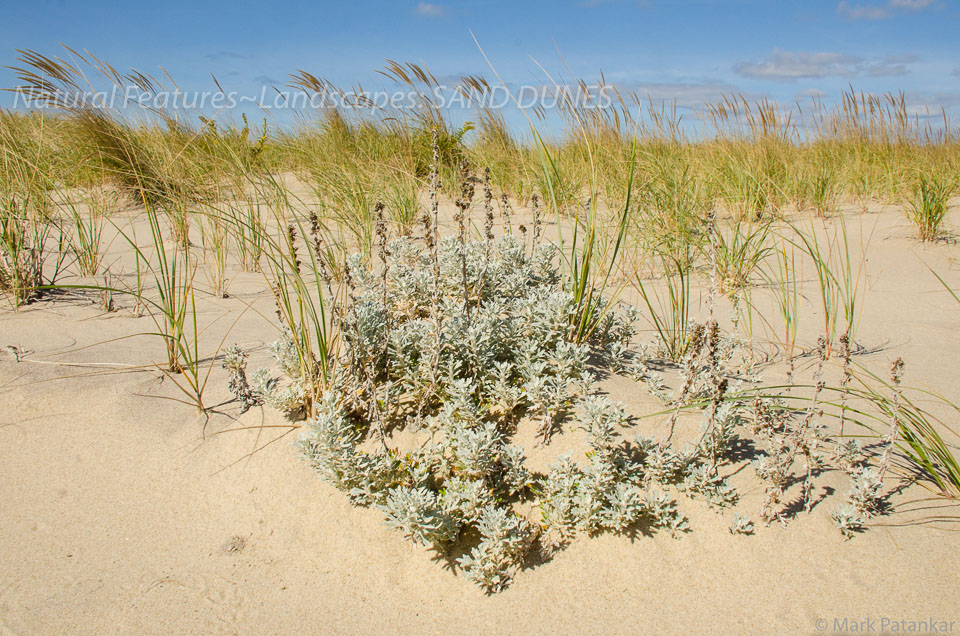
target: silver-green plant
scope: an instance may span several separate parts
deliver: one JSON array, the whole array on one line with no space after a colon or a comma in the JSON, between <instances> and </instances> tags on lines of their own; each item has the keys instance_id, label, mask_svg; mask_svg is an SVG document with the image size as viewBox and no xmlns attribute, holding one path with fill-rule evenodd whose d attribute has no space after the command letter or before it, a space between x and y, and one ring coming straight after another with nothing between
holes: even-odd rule
<instances>
[{"instance_id":1,"label":"silver-green plant","mask_svg":"<svg viewBox=\"0 0 960 636\"><path fill-rule=\"evenodd\" d=\"M831 511L831 515L841 533L847 539L851 539L857 532L862 532L864 521L856 509L851 504L844 504Z\"/></svg>"},{"instance_id":2,"label":"silver-green plant","mask_svg":"<svg viewBox=\"0 0 960 636\"><path fill-rule=\"evenodd\" d=\"M654 510L645 503L644 476L634 464L629 447L616 441L628 421L623 408L593 394L594 377L587 364L592 352L612 343L626 344L632 336L633 311L598 320L588 341L578 344L570 326L577 310L553 264L554 247L542 244L531 252L509 235L501 239L470 242L456 238L439 240L435 249L424 250L410 237L382 243L383 270L375 271L360 258L348 258L346 276L351 287L349 304L338 309L342 350L326 394L319 399L300 447L319 473L360 504L377 506L406 538L441 548L464 538L464 529L474 527L482 539L459 562L468 577L489 592L506 586L536 532L512 507L523 497L536 496L547 528L561 539L569 534L567 524L552 512L565 496L579 499L571 527L590 533L608 530L622 531L643 519L679 532L684 522L669 501L657 498ZM555 478L538 479L525 468L523 449L509 444L509 436L525 415L536 420L541 444L577 409L579 426L587 432L591 450L586 467L574 467L574 492L552 494ZM251 378L253 395L290 412L289 391L296 391L299 363L296 335L286 330L272 348L282 378L258 371ZM402 427L429 437L413 451L395 448L388 433ZM470 298L470 317L464 312L464 298Z\"/></svg>"},{"instance_id":3,"label":"silver-green plant","mask_svg":"<svg viewBox=\"0 0 960 636\"><path fill-rule=\"evenodd\" d=\"M235 395L240 406L240 413L244 413L252 407L261 403L260 399L255 396L248 382L246 371L248 354L235 344L225 350L222 366L229 374L228 389Z\"/></svg>"},{"instance_id":4,"label":"silver-green plant","mask_svg":"<svg viewBox=\"0 0 960 636\"><path fill-rule=\"evenodd\" d=\"M754 526L752 521L748 518L739 514L735 514L729 530L731 534L738 535L749 535L754 533Z\"/></svg>"},{"instance_id":5,"label":"silver-green plant","mask_svg":"<svg viewBox=\"0 0 960 636\"><path fill-rule=\"evenodd\" d=\"M444 511L437 493L425 487L412 487L400 486L389 490L384 503L376 505L386 516L387 525L399 530L405 537L416 543L424 545L436 545L452 541L459 531L460 525L456 518Z\"/></svg>"},{"instance_id":6,"label":"silver-green plant","mask_svg":"<svg viewBox=\"0 0 960 636\"><path fill-rule=\"evenodd\" d=\"M483 510L477 523L477 528L482 538L478 546L472 549L470 554L460 558L457 562L466 574L468 579L489 592L501 591L513 578L513 570L519 566L532 534L527 522L515 514L503 508L490 505Z\"/></svg>"}]
</instances>

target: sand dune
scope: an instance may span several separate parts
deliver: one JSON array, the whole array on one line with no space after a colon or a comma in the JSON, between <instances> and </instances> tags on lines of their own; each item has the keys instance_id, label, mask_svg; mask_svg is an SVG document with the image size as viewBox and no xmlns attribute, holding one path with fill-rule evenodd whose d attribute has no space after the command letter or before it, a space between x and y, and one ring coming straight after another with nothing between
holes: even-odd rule
<instances>
[{"instance_id":1,"label":"sand dune","mask_svg":"<svg viewBox=\"0 0 960 636\"><path fill-rule=\"evenodd\" d=\"M897 498L899 509L853 540L844 542L826 511L846 487L841 475L823 481L838 491L809 515L801 515L785 527L760 527L754 537L733 536L727 531L732 513L712 511L702 502L678 498L693 530L681 538L604 536L579 539L549 562L521 572L508 590L488 597L427 550L411 545L384 525L379 511L355 508L299 459L293 444L298 432L276 413L256 407L239 418L218 364L213 367L207 398L210 404L222 404L207 422L190 407L170 400L180 395L150 364L163 357L157 340L149 336L125 337L154 329L149 317L131 317L128 300L118 296L119 311L103 315L91 298L79 293L56 295L0 317L0 611L0 633L470 633L741 633L816 632L836 619L951 620L960 628L957 598L960 540L955 523L919 524L927 514L955 514L942 500L910 504L929 493L914 485ZM877 351L857 361L880 371L899 355L908 362L907 382L956 396L960 351L956 330L960 311L924 266L929 263L955 288L960 286L956 244L948 242L921 247L895 207L848 217L849 227L874 232L869 251L868 286L859 340ZM252 351L251 366L266 363L265 343L273 339L272 301L259 274L237 274L227 298L204 299L199 311L212 349L224 335ZM731 478L743 495L738 509L755 516L762 501L762 488L748 467ZM638 415L653 404L639 386L613 379L603 387ZM800 339L807 344L816 338L816 317L810 313ZM662 421L641 420L652 431L662 431Z\"/></svg>"}]
</instances>

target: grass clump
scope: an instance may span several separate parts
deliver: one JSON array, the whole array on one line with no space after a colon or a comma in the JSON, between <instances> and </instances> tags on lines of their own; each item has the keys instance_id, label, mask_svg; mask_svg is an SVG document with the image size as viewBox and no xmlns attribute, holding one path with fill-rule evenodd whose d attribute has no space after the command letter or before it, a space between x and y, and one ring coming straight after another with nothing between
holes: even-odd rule
<instances>
[{"instance_id":1,"label":"grass clump","mask_svg":"<svg viewBox=\"0 0 960 636\"><path fill-rule=\"evenodd\" d=\"M55 230L52 224L37 215L25 201L12 197L0 204L0 290L6 294L15 308L25 304L38 295L45 282L43 271L44 262L48 255L46 249L47 243Z\"/></svg>"},{"instance_id":2,"label":"grass clump","mask_svg":"<svg viewBox=\"0 0 960 636\"><path fill-rule=\"evenodd\" d=\"M942 227L947 211L947 204L955 186L955 183L936 173L919 171L913 186L908 200L907 215L916 227L919 239L924 242L936 240L942 231Z\"/></svg>"}]
</instances>

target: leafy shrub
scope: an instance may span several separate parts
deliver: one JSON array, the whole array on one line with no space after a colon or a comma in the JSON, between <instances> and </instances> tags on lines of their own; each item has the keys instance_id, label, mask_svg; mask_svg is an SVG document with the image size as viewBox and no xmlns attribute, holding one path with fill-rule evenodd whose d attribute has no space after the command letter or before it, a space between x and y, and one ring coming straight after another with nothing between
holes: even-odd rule
<instances>
[{"instance_id":1,"label":"leafy shrub","mask_svg":"<svg viewBox=\"0 0 960 636\"><path fill-rule=\"evenodd\" d=\"M410 237L381 245L381 265L374 269L357 256L347 260L350 303L338 311L343 349L329 385L299 443L305 457L324 479L347 494L353 503L382 510L388 524L410 540L436 549L471 580L490 594L504 588L535 548L546 558L580 535L664 530L677 537L689 528L669 490L682 491L720 509L736 504L739 496L718 470L738 444L737 430L752 418L753 428L772 447L757 468L779 500L796 456L807 456L811 467L820 429L809 410L792 426L770 400L725 399L728 379L740 381L732 368L738 344L720 334L716 324L692 325L689 345L679 364L684 387L676 397L660 379L653 382L645 347L633 348L635 312L610 309L586 342L575 344L575 306L554 265L555 248L545 245L528 250L511 236L474 242L446 238L424 249ZM676 407L703 410L704 426L698 442L676 451L669 441L623 435L635 424L622 407L594 390L598 362L635 377ZM255 397L294 415L298 392L306 393L287 331L272 348L284 378L273 378L263 371L252 374ZM544 475L527 470L524 451L510 440L523 427L535 428L541 445L560 429L578 428L585 437L584 451L561 456ZM750 520L738 517L730 532L752 533Z\"/></svg>"},{"instance_id":2,"label":"leafy shrub","mask_svg":"<svg viewBox=\"0 0 960 636\"><path fill-rule=\"evenodd\" d=\"M695 472L695 462L713 452L714 434L700 448L676 455L665 442L625 441L620 434L631 422L621 406L593 393L594 375L588 360L614 351L625 362L629 357L635 311L608 312L587 343L575 344L573 330L574 300L562 287L550 245L529 251L512 237L470 243L447 238L433 252L406 238L384 245L385 261L377 272L357 258L347 259L352 302L341 314L343 354L332 383L300 443L302 451L323 478L345 492L357 505L373 505L386 515L387 523L412 541L445 550L478 536L457 562L468 578L492 593L505 587L535 541L545 548L557 548L579 533L624 532L638 524L679 533L687 526L673 499L648 487L693 480L690 490L724 500L735 496L715 475ZM587 446L581 462L563 456L547 475L532 475L524 465L524 449L511 445L509 437L518 426L535 426L543 444L566 422L575 423L586 435ZM290 333L284 332L272 349L284 377L274 378L262 370L252 374L253 395L291 415L297 411L297 396L304 393ZM532 499L540 510L539 522L518 516L516 503ZM405 450L387 446L402 428L421 442Z\"/></svg>"}]
</instances>

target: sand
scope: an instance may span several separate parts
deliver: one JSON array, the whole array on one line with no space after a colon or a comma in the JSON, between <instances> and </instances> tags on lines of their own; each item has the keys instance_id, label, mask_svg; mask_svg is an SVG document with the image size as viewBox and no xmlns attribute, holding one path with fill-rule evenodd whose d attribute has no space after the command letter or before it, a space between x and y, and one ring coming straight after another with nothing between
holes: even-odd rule
<instances>
[{"instance_id":1,"label":"sand","mask_svg":"<svg viewBox=\"0 0 960 636\"><path fill-rule=\"evenodd\" d=\"M299 459L293 443L298 433L276 413L256 408L239 417L218 364L213 366L206 400L217 409L208 422L189 406L168 399L182 397L150 364L162 359L161 343L153 336L131 336L154 329L149 317L132 317L129 299L117 297L118 311L104 315L92 296L76 293L50 297L0 319L0 634L97 633L536 633L818 633L872 619L878 632L883 620L945 620L960 631L960 536L955 523L919 524L933 510L910 512L928 492L913 486L897 499L900 509L851 541L844 541L827 513L846 487L839 475L820 482L840 491L809 514L742 538L728 533L732 511L718 513L682 495L677 499L693 530L680 538L603 536L579 539L549 562L521 572L508 590L488 597L426 549L414 546L386 527L379 512L354 507ZM924 266L929 263L954 287L960 287L957 246L950 241L924 246L912 239L910 227L895 207L887 206L849 217L850 227L874 232L869 251L869 282L858 340L876 351L857 360L880 371L899 355L907 361L907 383L938 390L955 399L960 368L959 308ZM274 339L271 301L261 275L240 272L231 283L229 298L205 298L199 309L213 348L224 335L252 351L251 369L267 361L266 343ZM743 495L737 510L756 519L763 491L748 467L731 478ZM625 380L604 386L634 412L653 404L643 390ZM811 344L818 324L810 309L800 341ZM662 432L662 423L645 419L639 426Z\"/></svg>"}]
</instances>

